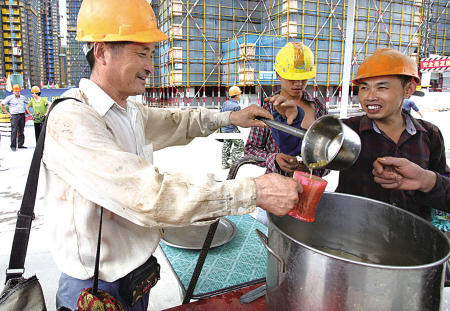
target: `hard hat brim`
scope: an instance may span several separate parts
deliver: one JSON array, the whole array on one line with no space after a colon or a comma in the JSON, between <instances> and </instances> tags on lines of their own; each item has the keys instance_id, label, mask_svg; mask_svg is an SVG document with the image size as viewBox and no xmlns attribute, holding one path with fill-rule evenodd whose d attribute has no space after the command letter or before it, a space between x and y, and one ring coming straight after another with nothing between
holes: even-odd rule
<instances>
[{"instance_id":1,"label":"hard hat brim","mask_svg":"<svg viewBox=\"0 0 450 311\"><path fill-rule=\"evenodd\" d=\"M133 34L127 35L111 34L105 35L102 39L98 38L94 35L88 35L80 36L77 34L76 40L82 42L115 42L126 41L144 43L158 42L166 40L170 38L164 33L158 29L154 29L150 30L144 31Z\"/></svg>"},{"instance_id":2,"label":"hard hat brim","mask_svg":"<svg viewBox=\"0 0 450 311\"><path fill-rule=\"evenodd\" d=\"M410 77L415 79L416 83L419 84L421 83L421 79L418 77L412 74L404 73L394 73L386 71L387 72L381 72L374 74L362 74L355 76L356 77L352 80L351 81L354 85L358 86L361 84L361 80L368 78L384 76L389 76L396 75L394 76L401 75L410 76Z\"/></svg>"},{"instance_id":3,"label":"hard hat brim","mask_svg":"<svg viewBox=\"0 0 450 311\"><path fill-rule=\"evenodd\" d=\"M315 65L312 71L300 73L284 72L280 71L282 70L277 71L275 68L275 70L280 77L287 80L308 80L315 77L316 75L316 70Z\"/></svg>"}]
</instances>

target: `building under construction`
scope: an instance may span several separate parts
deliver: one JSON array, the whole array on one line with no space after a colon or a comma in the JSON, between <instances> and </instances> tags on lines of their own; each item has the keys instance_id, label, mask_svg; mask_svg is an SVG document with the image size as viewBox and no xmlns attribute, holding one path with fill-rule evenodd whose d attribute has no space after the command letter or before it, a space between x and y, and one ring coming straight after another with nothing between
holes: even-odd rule
<instances>
[{"instance_id":1,"label":"building under construction","mask_svg":"<svg viewBox=\"0 0 450 311\"><path fill-rule=\"evenodd\" d=\"M90 74L90 70L88 64L84 55L82 51L82 44L75 40L76 34L77 17L81 4L82 0L67 0L66 3L67 25L67 42L66 51L67 85L77 87L81 78L89 78Z\"/></svg>"},{"instance_id":2,"label":"building under construction","mask_svg":"<svg viewBox=\"0 0 450 311\"><path fill-rule=\"evenodd\" d=\"M151 0L160 29L169 35L169 40L157 44L155 56L155 72L148 80L144 101L151 106L162 102L167 106L196 106L217 107L225 99L227 87L236 84L244 88L243 100L245 105L258 101L260 97L272 93L279 85L273 67L275 55L286 43L303 41L314 53L317 66L317 76L309 82L308 91L329 104L336 103L342 86L345 34L347 26L348 4L355 2L354 32L351 76L357 71L358 65L378 48L393 48L413 57L419 62L420 57L427 57L431 53L450 56L450 2L443 0L432 1L426 0L403 1L399 0L349 0L345 1L311 0L269 0L261 1L219 0L214 2L203 0ZM70 84L77 85L81 77L89 77L89 69L81 49L81 44L75 41L76 29L76 18L81 0L67 0L68 28L68 46L67 55L68 79Z\"/></svg>"},{"instance_id":3,"label":"building under construction","mask_svg":"<svg viewBox=\"0 0 450 311\"><path fill-rule=\"evenodd\" d=\"M2 20L2 37L0 57L0 76L17 75L23 75L23 87L32 87L28 84L34 85L60 83L59 58L59 48L58 37L60 33L59 26L59 4L58 0L0 0Z\"/></svg>"},{"instance_id":4,"label":"building under construction","mask_svg":"<svg viewBox=\"0 0 450 311\"><path fill-rule=\"evenodd\" d=\"M41 64L41 76L40 80L43 81L43 84L52 85L56 84L61 86L60 57L59 59L60 49L60 25L59 2L58 0L41 0L40 3L40 36Z\"/></svg>"}]
</instances>

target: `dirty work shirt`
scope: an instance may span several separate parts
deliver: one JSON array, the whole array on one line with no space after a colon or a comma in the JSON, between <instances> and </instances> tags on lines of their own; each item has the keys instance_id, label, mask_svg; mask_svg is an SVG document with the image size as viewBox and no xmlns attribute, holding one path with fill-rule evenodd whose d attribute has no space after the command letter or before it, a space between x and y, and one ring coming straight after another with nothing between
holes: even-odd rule
<instances>
[{"instance_id":1,"label":"dirty work shirt","mask_svg":"<svg viewBox=\"0 0 450 311\"><path fill-rule=\"evenodd\" d=\"M444 141L441 133L437 127L429 122L413 118L407 111L403 110L402 114L406 122L406 128L403 132L397 144L378 128L374 121L365 115L342 120L347 125L361 137L361 152L358 158L352 166L345 170L340 171L339 178L339 185L335 191L370 198L394 205L429 220L431 216L430 207L449 212L449 207L434 204L435 200L423 201L422 196L418 191L408 191L382 188L380 184L376 183L372 173L374 161L379 157L391 156L405 158L425 169L431 170L440 174L445 174L449 172L446 162Z\"/></svg>"},{"instance_id":2,"label":"dirty work shirt","mask_svg":"<svg viewBox=\"0 0 450 311\"><path fill-rule=\"evenodd\" d=\"M28 104L28 100L25 96L21 95L18 96L20 97L16 97L13 93L13 95L8 96L3 100L2 104L4 105L8 105L10 114L15 115L13 114L18 114L25 113L25 109L24 104Z\"/></svg>"},{"instance_id":3,"label":"dirty work shirt","mask_svg":"<svg viewBox=\"0 0 450 311\"><path fill-rule=\"evenodd\" d=\"M43 159L46 182L44 201L46 226L50 231L50 245L53 258L61 271L70 276L79 279L93 278L99 224L100 206L104 206L99 278L108 282L113 282L143 264L155 250L161 238L161 228L186 226L191 224L204 225L212 222L201 220L211 217L246 214L254 211L256 202L256 186L252 178L240 178L235 180L223 181L212 174L198 176L182 173L159 173L157 168L150 163L152 152L170 146L187 144L198 136L208 136L220 127L230 125L229 112L224 113L212 112L203 108L196 110L167 110L146 107L128 99L126 110L120 107L91 80L81 79L79 89L73 89L67 96L79 98L83 103L72 100L63 101L49 114Z\"/></svg>"}]
</instances>

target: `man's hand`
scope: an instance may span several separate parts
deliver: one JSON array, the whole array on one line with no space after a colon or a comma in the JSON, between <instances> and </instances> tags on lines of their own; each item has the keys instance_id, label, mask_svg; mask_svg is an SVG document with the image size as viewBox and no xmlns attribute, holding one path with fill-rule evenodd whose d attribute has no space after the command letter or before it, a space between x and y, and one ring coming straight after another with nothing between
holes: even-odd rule
<instances>
[{"instance_id":1,"label":"man's hand","mask_svg":"<svg viewBox=\"0 0 450 311\"><path fill-rule=\"evenodd\" d=\"M281 115L287 119L287 124L291 125L294 119L297 117L298 113L297 106L294 100L289 100L283 96L279 94L278 94L265 99L265 101L271 102L274 106L274 107Z\"/></svg>"},{"instance_id":2,"label":"man's hand","mask_svg":"<svg viewBox=\"0 0 450 311\"><path fill-rule=\"evenodd\" d=\"M256 184L257 192L257 200L256 205L269 212L277 216L284 216L291 210L298 201L299 195L303 190L301 184L295 180L281 175L272 173L258 177L254 179Z\"/></svg>"},{"instance_id":3,"label":"man's hand","mask_svg":"<svg viewBox=\"0 0 450 311\"><path fill-rule=\"evenodd\" d=\"M404 158L385 157L383 158L379 158L373 163L374 167L373 172L375 182L379 183L382 187L387 189L410 190L418 190L425 193L430 191L436 183L436 174L433 172L422 168L416 164Z\"/></svg>"},{"instance_id":4,"label":"man's hand","mask_svg":"<svg viewBox=\"0 0 450 311\"><path fill-rule=\"evenodd\" d=\"M280 169L288 173L292 173L295 171L300 171L298 170L310 172L307 170L306 166L301 163L297 161L296 157L290 156L282 153L278 153L275 158L276 165L277 164L280 168Z\"/></svg>"},{"instance_id":5,"label":"man's hand","mask_svg":"<svg viewBox=\"0 0 450 311\"><path fill-rule=\"evenodd\" d=\"M255 120L255 117L258 116L264 117L264 118L273 120L273 116L266 110L254 104L250 105L250 106L239 111L233 112L230 115L230 122L235 125L246 128L247 127L260 127L264 128L267 127L265 123L259 120Z\"/></svg>"}]
</instances>

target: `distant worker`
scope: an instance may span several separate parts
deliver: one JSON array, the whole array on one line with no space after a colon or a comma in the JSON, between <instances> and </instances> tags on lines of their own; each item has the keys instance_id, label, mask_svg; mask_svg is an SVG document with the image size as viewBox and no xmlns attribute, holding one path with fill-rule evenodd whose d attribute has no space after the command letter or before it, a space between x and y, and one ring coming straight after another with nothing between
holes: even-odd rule
<instances>
[{"instance_id":1,"label":"distant worker","mask_svg":"<svg viewBox=\"0 0 450 311\"><path fill-rule=\"evenodd\" d=\"M33 116L33 120L34 124L36 141L37 143L41 130L42 126L44 123L48 108L51 103L45 98L41 98L41 89L37 86L33 86L31 89L31 93L33 98L25 108L29 115ZM32 114L29 109L30 107L34 109Z\"/></svg>"},{"instance_id":2,"label":"distant worker","mask_svg":"<svg viewBox=\"0 0 450 311\"><path fill-rule=\"evenodd\" d=\"M223 143L222 154L222 169L226 169L230 168L233 163L243 155L244 143L243 139L224 139ZM230 99L224 102L220 111L222 112L231 111L237 111L241 110L239 103L242 92L238 86L232 86L229 90ZM237 125L232 125L221 128L222 133L240 133Z\"/></svg>"},{"instance_id":3,"label":"distant worker","mask_svg":"<svg viewBox=\"0 0 450 311\"><path fill-rule=\"evenodd\" d=\"M414 101L409 98L405 98L403 102L403 109L407 110L410 114L411 110L411 108L419 114L422 119L423 117L417 106Z\"/></svg>"},{"instance_id":4,"label":"distant worker","mask_svg":"<svg viewBox=\"0 0 450 311\"><path fill-rule=\"evenodd\" d=\"M11 121L11 144L10 146L12 151L15 152L17 147L20 149L24 149L28 148L24 146L25 137L24 133L25 121L25 110L24 105L28 104L28 100L24 95L20 95L21 91L21 86L18 84L14 84L12 88L13 92L13 95L7 96L0 105L0 107L3 111L6 114L10 117ZM9 105L9 112L5 109L4 105Z\"/></svg>"}]
</instances>

